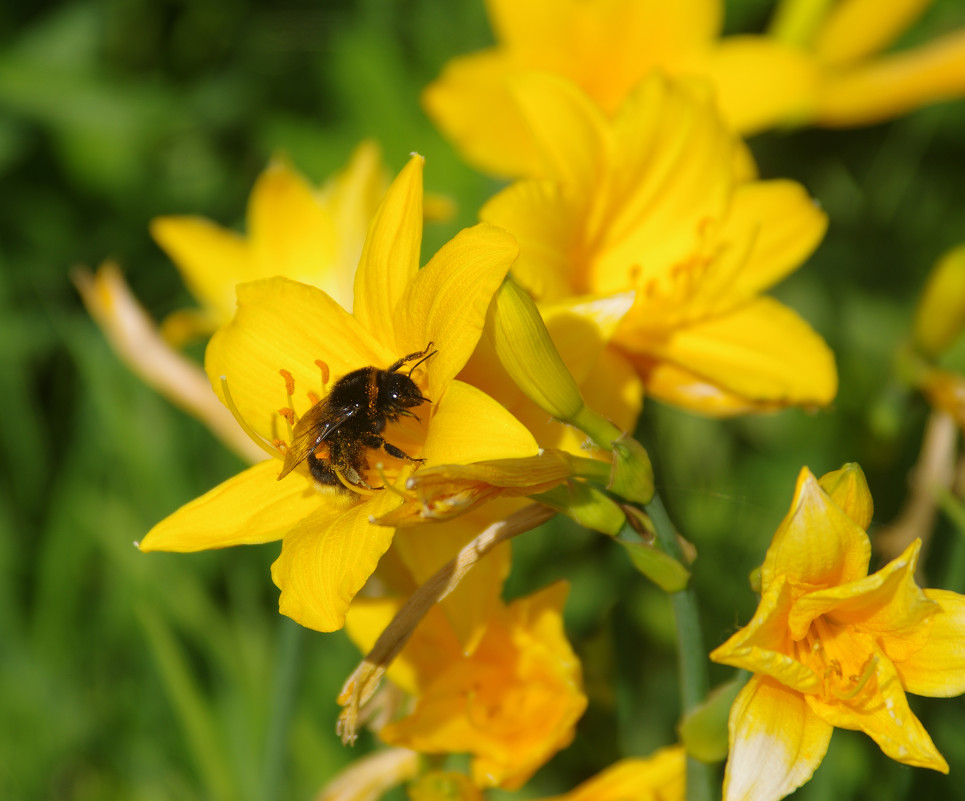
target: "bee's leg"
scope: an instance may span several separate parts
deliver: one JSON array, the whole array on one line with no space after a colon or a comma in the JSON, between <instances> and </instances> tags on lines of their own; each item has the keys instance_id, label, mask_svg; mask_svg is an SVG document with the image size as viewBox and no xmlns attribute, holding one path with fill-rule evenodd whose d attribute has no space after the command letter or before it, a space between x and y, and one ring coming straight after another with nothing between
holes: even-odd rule
<instances>
[{"instance_id":1,"label":"bee's leg","mask_svg":"<svg viewBox=\"0 0 965 801\"><path fill-rule=\"evenodd\" d=\"M381 449L389 455L398 459L421 463L425 461L424 459L412 457L407 454L397 447L383 440Z\"/></svg>"},{"instance_id":2,"label":"bee's leg","mask_svg":"<svg viewBox=\"0 0 965 801\"><path fill-rule=\"evenodd\" d=\"M399 448L385 441L380 435L374 434L368 434L364 438L366 446L383 452L397 459L420 463L424 462L424 459L412 457L407 454Z\"/></svg>"}]
</instances>

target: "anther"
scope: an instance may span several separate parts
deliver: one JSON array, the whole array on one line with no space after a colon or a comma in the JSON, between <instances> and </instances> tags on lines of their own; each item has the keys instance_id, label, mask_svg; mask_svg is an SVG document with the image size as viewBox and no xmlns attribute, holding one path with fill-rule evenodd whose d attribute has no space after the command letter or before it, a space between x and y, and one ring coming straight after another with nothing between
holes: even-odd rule
<instances>
[{"instance_id":1,"label":"anther","mask_svg":"<svg viewBox=\"0 0 965 801\"><path fill-rule=\"evenodd\" d=\"M320 359L316 359L314 363L317 365L321 372L322 382L322 387L323 393L327 386L330 375L330 369L326 362Z\"/></svg>"},{"instance_id":2,"label":"anther","mask_svg":"<svg viewBox=\"0 0 965 801\"><path fill-rule=\"evenodd\" d=\"M290 400L294 394L294 379L292 375L288 370L280 369L279 373L283 378L285 382L287 394Z\"/></svg>"}]
</instances>

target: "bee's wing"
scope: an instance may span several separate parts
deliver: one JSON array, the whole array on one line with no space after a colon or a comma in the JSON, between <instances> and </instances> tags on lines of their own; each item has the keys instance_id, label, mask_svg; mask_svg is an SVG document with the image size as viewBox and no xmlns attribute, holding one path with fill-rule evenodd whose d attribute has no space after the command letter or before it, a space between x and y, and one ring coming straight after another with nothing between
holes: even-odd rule
<instances>
[{"instance_id":1,"label":"bee's wing","mask_svg":"<svg viewBox=\"0 0 965 801\"><path fill-rule=\"evenodd\" d=\"M292 434L292 440L286 452L282 469L277 478L282 479L303 461L322 442L329 438L331 434L352 417L358 409L352 408L333 415L326 404L322 402L313 407L297 421Z\"/></svg>"}]
</instances>

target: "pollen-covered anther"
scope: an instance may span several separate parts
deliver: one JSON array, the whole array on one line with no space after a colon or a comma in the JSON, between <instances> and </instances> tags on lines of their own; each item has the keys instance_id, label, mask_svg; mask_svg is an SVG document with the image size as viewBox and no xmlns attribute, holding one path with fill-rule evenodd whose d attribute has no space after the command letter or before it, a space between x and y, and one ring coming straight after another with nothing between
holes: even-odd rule
<instances>
[{"instance_id":1,"label":"pollen-covered anther","mask_svg":"<svg viewBox=\"0 0 965 801\"><path fill-rule=\"evenodd\" d=\"M283 407L277 410L278 414L284 418L290 427L295 426L295 414L292 408L287 407Z\"/></svg>"},{"instance_id":2,"label":"pollen-covered anther","mask_svg":"<svg viewBox=\"0 0 965 801\"><path fill-rule=\"evenodd\" d=\"M285 382L287 396L288 395L290 399L294 396L295 384L292 374L288 370L280 369L279 373L283 378Z\"/></svg>"},{"instance_id":3,"label":"pollen-covered anther","mask_svg":"<svg viewBox=\"0 0 965 801\"><path fill-rule=\"evenodd\" d=\"M324 391L328 384L330 376L330 369L326 362L320 359L316 359L314 362L316 366L320 369L321 375L322 390Z\"/></svg>"}]
</instances>

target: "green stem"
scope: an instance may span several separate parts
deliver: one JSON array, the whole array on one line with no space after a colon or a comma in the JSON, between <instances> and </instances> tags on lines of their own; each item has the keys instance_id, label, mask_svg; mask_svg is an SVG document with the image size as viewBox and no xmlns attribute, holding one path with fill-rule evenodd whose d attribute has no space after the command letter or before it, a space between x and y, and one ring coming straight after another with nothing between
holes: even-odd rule
<instances>
[{"instance_id":1,"label":"green stem","mask_svg":"<svg viewBox=\"0 0 965 801\"><path fill-rule=\"evenodd\" d=\"M696 598L693 588L690 583L686 588L670 595L677 631L679 671L681 690L681 705L682 717L705 701L709 688L706 653L702 638ZM679 561L683 561L683 554L677 539L676 531L658 495L654 495L653 499L645 508L656 529L658 545L669 555ZM710 801L715 797L713 772L710 766L688 755L687 761L686 798L690 801Z\"/></svg>"},{"instance_id":2,"label":"green stem","mask_svg":"<svg viewBox=\"0 0 965 801\"><path fill-rule=\"evenodd\" d=\"M301 626L282 616L278 662L275 675L271 716L269 723L262 780L262 790L258 797L262 799L279 799L285 797L283 775L288 749L290 723L298 684L298 677L304 630Z\"/></svg>"}]
</instances>

